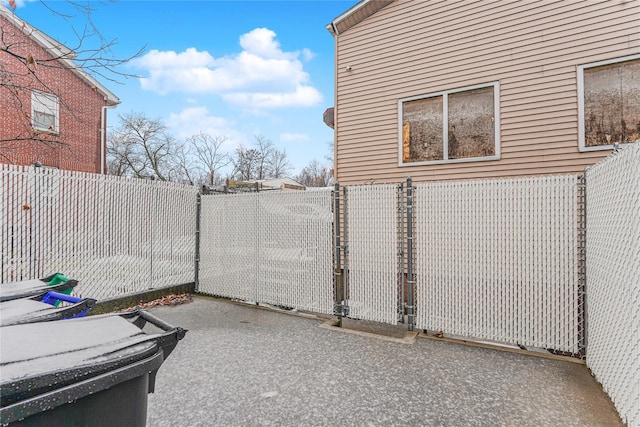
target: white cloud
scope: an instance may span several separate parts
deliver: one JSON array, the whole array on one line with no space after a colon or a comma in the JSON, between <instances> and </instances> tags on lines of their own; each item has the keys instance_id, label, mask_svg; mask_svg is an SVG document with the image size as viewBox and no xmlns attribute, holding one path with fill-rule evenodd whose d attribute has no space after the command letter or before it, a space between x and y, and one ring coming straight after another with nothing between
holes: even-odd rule
<instances>
[{"instance_id":1,"label":"white cloud","mask_svg":"<svg viewBox=\"0 0 640 427\"><path fill-rule=\"evenodd\" d=\"M311 85L308 73L304 71L302 60L312 59L313 53L307 49L297 52L284 52L276 38L276 33L266 28L256 28L250 32L242 35L239 41L242 51L234 55L215 58L207 52L191 47L182 52L152 50L142 57L134 61L134 65L148 72L148 76L141 79L141 88L163 94L177 92L193 94L213 93L238 106L255 109L316 105L322 101L322 94Z\"/></svg>"},{"instance_id":2,"label":"white cloud","mask_svg":"<svg viewBox=\"0 0 640 427\"><path fill-rule=\"evenodd\" d=\"M310 50L306 48L302 50L302 55L304 60L307 61L308 61L315 57L315 54Z\"/></svg>"},{"instance_id":3,"label":"white cloud","mask_svg":"<svg viewBox=\"0 0 640 427\"><path fill-rule=\"evenodd\" d=\"M308 135L299 133L282 133L280 136L280 140L283 142L301 142L310 140L310 137Z\"/></svg>"},{"instance_id":4,"label":"white cloud","mask_svg":"<svg viewBox=\"0 0 640 427\"><path fill-rule=\"evenodd\" d=\"M177 137L181 139L189 137L198 134L202 132L214 136L225 136L227 139L223 145L223 150L229 152L239 145L246 143L245 138L241 133L234 129L234 124L225 118L211 115L206 107L193 107L182 110L180 113L171 113L168 120L168 125L174 132Z\"/></svg>"},{"instance_id":5,"label":"white cloud","mask_svg":"<svg viewBox=\"0 0 640 427\"><path fill-rule=\"evenodd\" d=\"M276 33L266 28L257 28L245 34L240 37L240 45L247 53L265 58L274 58L278 59L292 57L281 51L279 42L275 39Z\"/></svg>"},{"instance_id":6,"label":"white cloud","mask_svg":"<svg viewBox=\"0 0 640 427\"><path fill-rule=\"evenodd\" d=\"M233 104L255 108L293 107L297 106L304 107L309 107L317 104L322 101L322 96L318 90L310 86L298 86L294 92L265 92L243 93L237 92L223 95L224 99Z\"/></svg>"}]
</instances>

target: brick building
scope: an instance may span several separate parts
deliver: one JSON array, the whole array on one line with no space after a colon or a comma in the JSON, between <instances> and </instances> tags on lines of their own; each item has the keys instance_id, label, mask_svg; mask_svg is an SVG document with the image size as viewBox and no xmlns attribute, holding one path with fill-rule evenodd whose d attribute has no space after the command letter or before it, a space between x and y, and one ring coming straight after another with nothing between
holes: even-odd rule
<instances>
[{"instance_id":1,"label":"brick building","mask_svg":"<svg viewBox=\"0 0 640 427\"><path fill-rule=\"evenodd\" d=\"M28 165L39 162L44 166L95 173L105 173L106 123L107 108L116 106L120 101L116 96L73 62L75 55L73 51L22 20L0 3L0 105L0 163Z\"/></svg>"}]
</instances>

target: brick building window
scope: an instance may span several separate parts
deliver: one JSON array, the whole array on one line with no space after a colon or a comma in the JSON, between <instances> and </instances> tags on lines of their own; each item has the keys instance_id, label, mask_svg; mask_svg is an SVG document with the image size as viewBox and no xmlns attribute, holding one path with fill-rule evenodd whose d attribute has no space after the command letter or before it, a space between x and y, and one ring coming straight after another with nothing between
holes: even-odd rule
<instances>
[{"instance_id":1,"label":"brick building window","mask_svg":"<svg viewBox=\"0 0 640 427\"><path fill-rule=\"evenodd\" d=\"M33 90L31 98L31 109L32 125L35 130L53 133L59 133L59 112L58 97L54 95Z\"/></svg>"},{"instance_id":2,"label":"brick building window","mask_svg":"<svg viewBox=\"0 0 640 427\"><path fill-rule=\"evenodd\" d=\"M398 113L401 122L399 128L399 165L413 165L486 160L498 160L500 155L499 136L499 122L498 83L491 83L403 99L399 100Z\"/></svg>"},{"instance_id":3,"label":"brick building window","mask_svg":"<svg viewBox=\"0 0 640 427\"><path fill-rule=\"evenodd\" d=\"M640 140L640 54L591 64L582 65L578 67L579 127L579 146L581 151L586 151L610 149L614 143L630 143Z\"/></svg>"}]
</instances>

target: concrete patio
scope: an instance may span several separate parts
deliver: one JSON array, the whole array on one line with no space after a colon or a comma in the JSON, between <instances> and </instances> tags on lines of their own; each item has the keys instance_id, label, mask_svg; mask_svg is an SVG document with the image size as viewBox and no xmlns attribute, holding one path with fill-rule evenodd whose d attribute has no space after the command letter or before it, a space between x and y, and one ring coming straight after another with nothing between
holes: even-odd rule
<instances>
[{"instance_id":1,"label":"concrete patio","mask_svg":"<svg viewBox=\"0 0 640 427\"><path fill-rule=\"evenodd\" d=\"M377 334L349 332L330 326L328 318L284 313L207 297L195 297L192 303L171 307L157 307L149 310L167 322L190 330L158 372L155 394L149 395L148 426L389 426L393 425L508 426L574 425L579 426L617 426L622 424L610 400L583 363L471 346L406 334L393 327L381 328Z\"/></svg>"}]
</instances>

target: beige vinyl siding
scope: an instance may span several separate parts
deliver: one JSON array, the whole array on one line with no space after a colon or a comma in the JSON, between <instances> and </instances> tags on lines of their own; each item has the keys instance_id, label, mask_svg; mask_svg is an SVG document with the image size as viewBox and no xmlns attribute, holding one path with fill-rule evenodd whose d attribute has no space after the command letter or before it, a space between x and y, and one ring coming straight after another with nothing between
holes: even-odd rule
<instances>
[{"instance_id":1,"label":"beige vinyl siding","mask_svg":"<svg viewBox=\"0 0 640 427\"><path fill-rule=\"evenodd\" d=\"M463 1L397 0L337 36L335 154L337 179L343 184L399 181L411 176L415 181L578 173L611 152L579 152L578 142L577 65L640 53L640 1L583 2L563 1ZM500 160L422 165L398 166L399 146L398 100L416 96L492 82L499 82Z\"/></svg>"}]
</instances>

